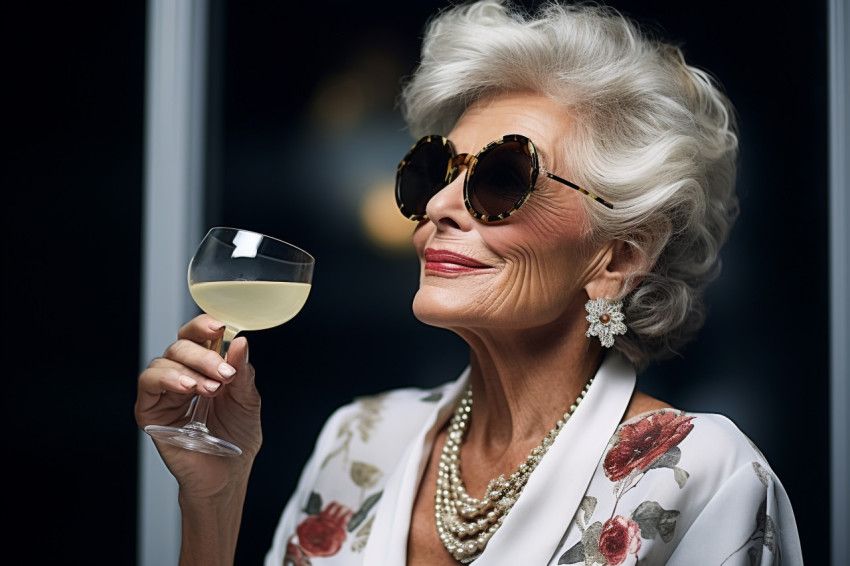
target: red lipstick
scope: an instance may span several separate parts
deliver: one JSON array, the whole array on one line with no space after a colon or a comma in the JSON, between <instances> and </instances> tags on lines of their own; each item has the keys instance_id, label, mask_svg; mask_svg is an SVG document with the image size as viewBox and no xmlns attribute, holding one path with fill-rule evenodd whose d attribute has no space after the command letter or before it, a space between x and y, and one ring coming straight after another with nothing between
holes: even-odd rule
<instances>
[{"instance_id":1,"label":"red lipstick","mask_svg":"<svg viewBox=\"0 0 850 566\"><path fill-rule=\"evenodd\" d=\"M427 248L424 253L425 263L425 269L428 271L449 274L456 274L474 271L485 268L491 267L466 256L445 250L436 250L431 248Z\"/></svg>"}]
</instances>

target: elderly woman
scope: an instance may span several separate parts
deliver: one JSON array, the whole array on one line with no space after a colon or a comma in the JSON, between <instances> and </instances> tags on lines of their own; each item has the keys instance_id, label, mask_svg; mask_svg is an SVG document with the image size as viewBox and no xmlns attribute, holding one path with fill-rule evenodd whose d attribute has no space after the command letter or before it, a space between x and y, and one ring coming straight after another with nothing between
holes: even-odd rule
<instances>
[{"instance_id":1,"label":"elderly woman","mask_svg":"<svg viewBox=\"0 0 850 566\"><path fill-rule=\"evenodd\" d=\"M431 391L406 389L362 399L338 410L327 422L278 527L266 564L316 565L554 564L700 564L803 563L793 514L785 492L762 455L726 417L684 412L635 390L636 371L690 341L703 321L702 291L718 270L718 253L737 210L733 191L737 146L732 107L707 74L686 64L678 48L652 39L615 11L595 6L544 5L533 17L514 12L497 0L486 0L445 10L428 24L420 65L402 90L403 111L417 142L398 166L396 196L401 213L417 223L412 241L421 261L420 285L412 307L421 322L455 331L470 347L470 365L459 378ZM247 450L241 458L220 458L157 445L179 483L183 523L182 564L212 564L232 561L249 471L261 441L258 397L244 337L233 342L225 362L205 346L221 335L221 324L203 315L180 329L179 340L141 375L136 413L139 424L181 421L193 393L217 397L210 425Z\"/></svg>"}]
</instances>

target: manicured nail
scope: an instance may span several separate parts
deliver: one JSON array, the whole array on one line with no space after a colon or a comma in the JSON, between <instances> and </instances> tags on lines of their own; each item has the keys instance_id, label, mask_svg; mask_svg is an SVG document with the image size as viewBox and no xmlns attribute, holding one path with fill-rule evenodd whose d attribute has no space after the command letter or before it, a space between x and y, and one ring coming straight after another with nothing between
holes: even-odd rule
<instances>
[{"instance_id":1,"label":"manicured nail","mask_svg":"<svg viewBox=\"0 0 850 566\"><path fill-rule=\"evenodd\" d=\"M216 392L219 388L221 384L217 382L216 382L212 384L205 385L205 387L208 391L212 393Z\"/></svg>"},{"instance_id":2,"label":"manicured nail","mask_svg":"<svg viewBox=\"0 0 850 566\"><path fill-rule=\"evenodd\" d=\"M182 386L188 389L194 388L198 384L195 380L187 376L180 376L179 381Z\"/></svg>"},{"instance_id":3,"label":"manicured nail","mask_svg":"<svg viewBox=\"0 0 850 566\"><path fill-rule=\"evenodd\" d=\"M236 372L235 368L225 363L221 363L218 367L219 373L224 377L232 377Z\"/></svg>"}]
</instances>

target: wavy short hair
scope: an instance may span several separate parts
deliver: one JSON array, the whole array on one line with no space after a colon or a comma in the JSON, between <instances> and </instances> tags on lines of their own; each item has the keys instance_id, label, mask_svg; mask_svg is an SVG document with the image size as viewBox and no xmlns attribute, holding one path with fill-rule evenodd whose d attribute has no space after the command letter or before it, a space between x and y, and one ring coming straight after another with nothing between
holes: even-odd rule
<instances>
[{"instance_id":1,"label":"wavy short hair","mask_svg":"<svg viewBox=\"0 0 850 566\"><path fill-rule=\"evenodd\" d=\"M564 108L576 124L560 150L574 181L615 205L612 211L589 199L582 199L594 241L623 240L645 267L631 274L622 292L629 332L614 345L639 368L673 353L695 336L705 319L704 288L720 271L719 251L738 212L734 189L738 146L734 109L710 74L687 64L680 48L656 38L616 10L594 4L565 5L552 1L530 14L502 0L485 0L456 6L438 13L426 26L419 66L403 83L400 98L402 112L414 137L448 133L471 103L483 97L509 92L530 91L548 96Z\"/></svg>"}]
</instances>

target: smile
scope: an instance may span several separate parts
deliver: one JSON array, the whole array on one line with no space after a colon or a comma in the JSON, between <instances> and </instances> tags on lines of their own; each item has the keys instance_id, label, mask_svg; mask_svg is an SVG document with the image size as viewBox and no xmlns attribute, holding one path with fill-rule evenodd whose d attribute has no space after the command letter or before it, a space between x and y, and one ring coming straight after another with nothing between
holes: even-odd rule
<instances>
[{"instance_id":1,"label":"smile","mask_svg":"<svg viewBox=\"0 0 850 566\"><path fill-rule=\"evenodd\" d=\"M459 254L443 250L438 250L427 248L424 253L425 263L425 271L446 274L455 274L471 272L483 269L487 269L491 267L466 256Z\"/></svg>"}]
</instances>

